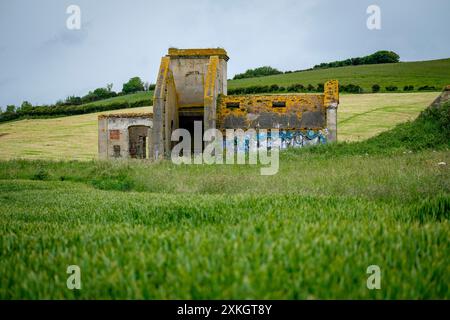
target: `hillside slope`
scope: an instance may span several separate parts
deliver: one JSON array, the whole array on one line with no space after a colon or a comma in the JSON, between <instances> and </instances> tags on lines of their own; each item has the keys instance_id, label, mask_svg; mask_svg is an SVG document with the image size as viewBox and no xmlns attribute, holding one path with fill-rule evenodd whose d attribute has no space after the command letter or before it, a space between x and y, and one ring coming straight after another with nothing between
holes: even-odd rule
<instances>
[{"instance_id":1,"label":"hillside slope","mask_svg":"<svg viewBox=\"0 0 450 320\"><path fill-rule=\"evenodd\" d=\"M246 87L256 85L268 85L277 84L280 86L287 86L295 83L299 83L305 85L311 84L315 86L319 83L323 83L330 79L338 79L343 85L353 84L361 86L365 92L371 92L371 88L373 84L379 84L384 92L386 86L393 85L397 86L401 91L405 85L413 85L416 91L420 86L435 86L439 92L446 85L450 84L450 59L442 59L438 60L411 62L404 62L388 64L353 66L324 69L284 74L263 77L233 80L228 81L229 88Z\"/></svg>"}]
</instances>

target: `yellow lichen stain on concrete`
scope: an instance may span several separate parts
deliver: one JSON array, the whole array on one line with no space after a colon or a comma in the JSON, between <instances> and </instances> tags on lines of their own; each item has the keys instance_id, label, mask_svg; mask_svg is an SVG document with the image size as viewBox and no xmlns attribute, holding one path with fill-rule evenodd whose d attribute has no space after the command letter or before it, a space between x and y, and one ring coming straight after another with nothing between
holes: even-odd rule
<instances>
[{"instance_id":1,"label":"yellow lichen stain on concrete","mask_svg":"<svg viewBox=\"0 0 450 320\"><path fill-rule=\"evenodd\" d=\"M220 58L224 58L228 62L229 58L225 49L221 48L213 48L191 49L187 49L169 48L168 52L168 56L175 57L189 57L210 56L219 56Z\"/></svg>"},{"instance_id":2,"label":"yellow lichen stain on concrete","mask_svg":"<svg viewBox=\"0 0 450 320\"><path fill-rule=\"evenodd\" d=\"M243 117L247 120L249 114L261 114L270 113L280 115L286 114L295 115L297 119L301 119L304 112L308 111L315 112L321 112L325 117L326 108L324 104L324 94L319 94L315 95L311 94L291 94L287 95L251 95L229 96L220 96L217 109L217 123L219 128L224 122L226 117L232 116L235 117ZM283 104L286 106L278 106Z\"/></svg>"},{"instance_id":3,"label":"yellow lichen stain on concrete","mask_svg":"<svg viewBox=\"0 0 450 320\"><path fill-rule=\"evenodd\" d=\"M325 83L324 88L324 102L325 106L337 106L339 103L339 87L338 80L330 80Z\"/></svg>"},{"instance_id":4,"label":"yellow lichen stain on concrete","mask_svg":"<svg viewBox=\"0 0 450 320\"><path fill-rule=\"evenodd\" d=\"M219 57L217 56L211 56L210 59L208 66L207 72L205 76L204 90L204 94L205 104L207 99L207 101L212 101L213 96L215 91L215 85L217 74L217 70L219 63Z\"/></svg>"}]
</instances>

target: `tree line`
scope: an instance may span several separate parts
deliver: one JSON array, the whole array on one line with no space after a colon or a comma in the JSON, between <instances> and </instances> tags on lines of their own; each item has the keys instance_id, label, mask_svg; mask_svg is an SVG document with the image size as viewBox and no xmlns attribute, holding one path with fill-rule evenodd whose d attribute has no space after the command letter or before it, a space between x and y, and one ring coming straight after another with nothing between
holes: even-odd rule
<instances>
[{"instance_id":1,"label":"tree line","mask_svg":"<svg viewBox=\"0 0 450 320\"><path fill-rule=\"evenodd\" d=\"M133 77L123 84L121 92L116 92L112 90L113 84L108 84L104 87L98 88L92 91L81 97L72 95L63 100L59 100L55 104L47 105L33 105L26 100L18 107L14 105L7 105L4 112L0 107L0 122L8 121L20 118L29 117L41 117L64 116L104 111L143 106L151 103L151 99L144 98L141 100L130 102L125 100L121 101L112 101L109 103L102 101L103 100L115 97L124 96L132 93L150 91L154 90L155 85L144 82L138 77Z\"/></svg>"},{"instance_id":2,"label":"tree line","mask_svg":"<svg viewBox=\"0 0 450 320\"><path fill-rule=\"evenodd\" d=\"M337 61L326 63L322 63L314 66L313 69L335 68L336 67L363 65L375 64L396 63L400 61L400 56L396 53L392 51L378 51L373 54L366 56L361 57L351 58L344 60Z\"/></svg>"},{"instance_id":3,"label":"tree line","mask_svg":"<svg viewBox=\"0 0 450 320\"><path fill-rule=\"evenodd\" d=\"M227 93L229 95L258 94L267 93L306 93L311 92L323 93L324 89L324 84L320 83L315 86L311 84L305 85L297 83L286 86L280 86L276 84L268 85L257 85L244 87L230 88ZM354 93L358 94L367 92L359 85L353 84L339 84L339 92ZM439 91L440 89L433 86L426 85L417 88L417 91ZM388 85L384 87L386 92L390 92L401 91L398 87L394 85ZM371 88L371 93L377 93L381 91L382 87L378 84L374 84ZM404 92L411 92L415 90L414 85L406 85L402 88Z\"/></svg>"}]
</instances>

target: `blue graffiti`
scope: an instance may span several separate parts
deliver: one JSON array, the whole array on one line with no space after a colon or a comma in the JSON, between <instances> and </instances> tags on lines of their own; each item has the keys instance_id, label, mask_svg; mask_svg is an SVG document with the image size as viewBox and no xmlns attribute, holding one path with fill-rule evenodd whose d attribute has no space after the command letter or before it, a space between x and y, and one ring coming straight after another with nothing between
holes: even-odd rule
<instances>
[{"instance_id":1,"label":"blue graffiti","mask_svg":"<svg viewBox=\"0 0 450 320\"><path fill-rule=\"evenodd\" d=\"M285 149L291 147L302 147L310 145L325 144L327 140L326 139L326 133L322 131L306 130L308 131L289 131L281 130L280 133L281 144L280 148Z\"/></svg>"},{"instance_id":2,"label":"blue graffiti","mask_svg":"<svg viewBox=\"0 0 450 320\"><path fill-rule=\"evenodd\" d=\"M279 133L280 149L286 149L291 147L298 148L311 145L325 144L327 141L326 136L328 132L321 130L317 131L311 130L304 131L296 130L298 131L282 130ZM238 138L234 137L234 141L228 142L224 139L224 148L237 148L237 151L245 152L249 152L251 145L255 148L264 148L271 149L274 144L274 140L278 137L272 137L272 132L258 132L255 137L247 134L243 137L243 142L239 143Z\"/></svg>"}]
</instances>

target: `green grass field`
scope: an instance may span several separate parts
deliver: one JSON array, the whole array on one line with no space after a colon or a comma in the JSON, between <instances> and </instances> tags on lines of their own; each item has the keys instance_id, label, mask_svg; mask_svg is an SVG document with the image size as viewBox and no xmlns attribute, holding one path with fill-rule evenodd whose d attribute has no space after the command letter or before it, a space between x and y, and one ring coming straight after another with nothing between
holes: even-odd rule
<instances>
[{"instance_id":1,"label":"green grass field","mask_svg":"<svg viewBox=\"0 0 450 320\"><path fill-rule=\"evenodd\" d=\"M22 158L27 159L50 159L57 160L68 159L88 160L97 158L97 116L101 113L90 114L48 119L33 119L10 122L0 124L0 159ZM357 141L366 139L384 130L390 129L398 123L413 119L428 105L437 97L437 93L429 92L425 93L405 93L350 95L342 95L338 112L338 138L342 141ZM141 107L128 109L109 111L113 113L122 112L151 112L151 107Z\"/></svg>"},{"instance_id":2,"label":"green grass field","mask_svg":"<svg viewBox=\"0 0 450 320\"><path fill-rule=\"evenodd\" d=\"M228 82L229 88L246 87L256 85L268 85L277 84L281 86L287 86L294 83L299 83L305 85L311 84L315 86L319 83L323 83L331 79L338 79L343 85L353 84L361 86L365 92L371 92L371 88L373 84L380 84L383 93L386 86L393 85L397 86L399 90L403 90L404 85L413 85L416 91L419 87L427 85L435 86L439 92L444 86L450 84L450 59L442 59L440 60L409 62L404 62L391 64L371 65L354 66L324 69L300 72L255 78L232 80Z\"/></svg>"},{"instance_id":3,"label":"green grass field","mask_svg":"<svg viewBox=\"0 0 450 320\"><path fill-rule=\"evenodd\" d=\"M260 176L258 166L230 166L220 165L176 166L170 162L150 163L135 161L123 162L22 160L0 161L0 299L84 299L88 298L201 299L336 299L449 299L450 269L450 131L447 106L441 113L425 114L413 122L406 123L364 141L290 150L281 153L279 174L272 176ZM82 290L72 292L66 286L68 264L81 266ZM381 290L368 290L366 268L374 264L381 267ZM363 118L350 115L346 118L348 124Z\"/></svg>"}]
</instances>

